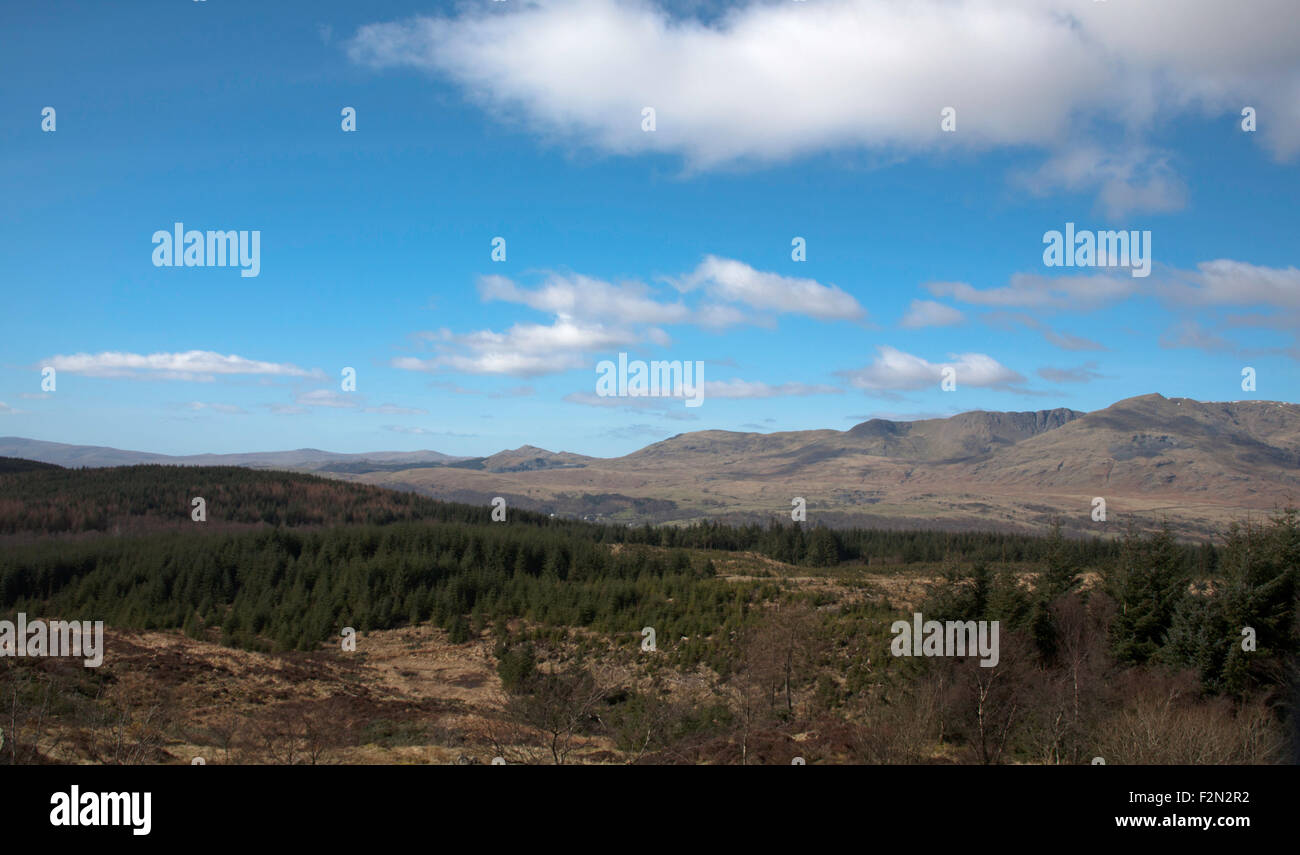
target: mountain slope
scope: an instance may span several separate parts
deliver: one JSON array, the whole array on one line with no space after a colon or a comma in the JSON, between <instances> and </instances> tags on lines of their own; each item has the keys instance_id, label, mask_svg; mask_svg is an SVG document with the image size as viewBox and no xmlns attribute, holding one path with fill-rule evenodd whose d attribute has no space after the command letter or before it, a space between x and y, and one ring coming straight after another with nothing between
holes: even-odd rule
<instances>
[{"instance_id":1,"label":"mountain slope","mask_svg":"<svg viewBox=\"0 0 1300 855\"><path fill-rule=\"evenodd\" d=\"M1053 433L1035 437L974 468L976 478L1037 486L1109 489L1125 492L1170 489L1244 497L1250 492L1276 494L1293 488L1300 497L1300 405L1257 401L1201 403L1191 399L1146 395L1125 400L1087 415Z\"/></svg>"},{"instance_id":2,"label":"mountain slope","mask_svg":"<svg viewBox=\"0 0 1300 855\"><path fill-rule=\"evenodd\" d=\"M556 513L622 521L685 521L703 518L759 521L788 514L796 496L807 500L809 524L928 525L956 528L1034 529L1059 516L1067 529L1114 532L1129 518L1147 525L1166 517L1205 535L1240 516L1270 511L1300 498L1300 405L1257 401L1207 403L1145 394L1088 414L1064 408L1017 413L976 412L914 422L866 421L846 431L818 430L762 434L711 430L681 434L615 459L587 459L581 467L489 472L441 468L368 475L364 480L465 501L488 501L502 495L517 506ZM1099 495L1107 500L1108 521L1092 520L1092 500Z\"/></svg>"}]
</instances>

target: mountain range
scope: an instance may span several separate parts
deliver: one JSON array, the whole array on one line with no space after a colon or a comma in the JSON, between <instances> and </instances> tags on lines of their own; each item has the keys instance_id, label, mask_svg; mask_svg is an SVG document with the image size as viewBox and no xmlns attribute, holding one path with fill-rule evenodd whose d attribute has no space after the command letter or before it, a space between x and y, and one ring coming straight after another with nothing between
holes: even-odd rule
<instances>
[{"instance_id":1,"label":"mountain range","mask_svg":"<svg viewBox=\"0 0 1300 855\"><path fill-rule=\"evenodd\" d=\"M175 456L0 437L0 454L70 466L105 466L151 463L240 466L307 471L455 500L486 503L500 495L513 507L617 522L756 521L788 516L797 498L805 499L808 524L1034 530L1059 517L1066 530L1115 533L1130 519L1144 526L1167 518L1189 536L1209 536L1234 519L1265 514L1300 498L1300 405L1267 401L1204 402L1149 393L1088 413L1062 408L1025 412L969 412L945 418L910 421L868 420L849 429L756 433L709 430L680 434L621 457L599 458L526 446L483 457L457 457L429 451L340 454L311 449L243 454ZM1098 519L1097 498L1105 500L1105 520Z\"/></svg>"}]
</instances>

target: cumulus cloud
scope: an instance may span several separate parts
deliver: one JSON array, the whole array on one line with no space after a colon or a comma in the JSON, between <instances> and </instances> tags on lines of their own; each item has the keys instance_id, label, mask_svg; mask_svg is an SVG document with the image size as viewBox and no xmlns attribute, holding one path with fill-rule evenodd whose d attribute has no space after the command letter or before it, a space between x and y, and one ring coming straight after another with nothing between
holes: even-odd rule
<instances>
[{"instance_id":1,"label":"cumulus cloud","mask_svg":"<svg viewBox=\"0 0 1300 855\"><path fill-rule=\"evenodd\" d=\"M692 272L676 278L665 277L676 289L675 299L662 299L643 283L630 281L615 284L580 274L551 274L536 288L523 287L504 275L482 276L477 284L483 300L517 303L555 316L551 324L519 323L503 333L487 329L459 335L447 329L418 333L415 338L440 352L432 358L406 356L393 359L390 364L403 370L534 377L587 366L591 356L644 345L670 346L672 338L659 324L687 324L716 329L742 324L771 325L770 314L798 314L821 320L858 319L866 315L856 299L839 288L812 280L756 270L743 262L708 255ZM686 303L686 295L704 297L693 304Z\"/></svg>"},{"instance_id":2,"label":"cumulus cloud","mask_svg":"<svg viewBox=\"0 0 1300 855\"><path fill-rule=\"evenodd\" d=\"M677 277L664 277L678 292L674 299L663 298L647 285L636 280L613 283L581 274L549 274L537 288L525 288L501 274L484 276L478 280L478 291L484 300L519 304L566 319L590 323L610 322L661 325L686 324L718 329L744 324L771 326L771 318L761 313L798 314L824 320L857 319L866 314L855 299L838 287L807 279L760 271L740 261L709 255L691 272ZM705 299L691 305L683 301L682 296L692 292L704 295Z\"/></svg>"},{"instance_id":3,"label":"cumulus cloud","mask_svg":"<svg viewBox=\"0 0 1300 855\"><path fill-rule=\"evenodd\" d=\"M879 356L867 367L841 373L852 386L867 392L894 392L920 389L938 385L941 381L943 368L949 366L955 369L958 387L995 388L1008 389L1025 383L1025 377L1004 366L988 355L979 353L950 354L948 362L936 363L882 344L878 349Z\"/></svg>"},{"instance_id":4,"label":"cumulus cloud","mask_svg":"<svg viewBox=\"0 0 1300 855\"><path fill-rule=\"evenodd\" d=\"M756 310L803 315L822 320L855 320L864 317L866 312L855 298L834 285L824 285L812 279L793 277L757 270L744 262L708 255L693 272L674 282L683 292L701 288L712 297L723 302L744 304Z\"/></svg>"},{"instance_id":5,"label":"cumulus cloud","mask_svg":"<svg viewBox=\"0 0 1300 855\"><path fill-rule=\"evenodd\" d=\"M82 353L53 356L41 362L42 366L50 366L61 372L99 377L144 377L154 379L197 381L213 381L217 375L257 375L303 377L321 376L319 371L308 371L291 364L251 360L235 355L224 355L210 351L191 350L179 353L156 353L147 355L123 352Z\"/></svg>"},{"instance_id":6,"label":"cumulus cloud","mask_svg":"<svg viewBox=\"0 0 1300 855\"><path fill-rule=\"evenodd\" d=\"M579 141L613 153L672 152L701 168L732 161L771 162L820 151L856 146L901 155L943 147L1029 147L1068 152L1096 124L1114 125L1125 138L1140 139L1152 127L1179 115L1237 119L1244 104L1270 118L1260 123L1259 140L1281 159L1300 153L1300 22L1291 0L1254 0L1247 10L1221 0L1144 0L1140 3L1096 3L1079 0L814 0L804 3L743 2L709 20L675 14L647 0L538 0L525 4L465 6L452 15L376 23L361 27L347 45L351 60L375 68L414 68L451 81L491 112L522 121L553 140ZM1105 205L1163 205L1173 189L1147 159L1105 165L1100 188ZM957 133L939 133L939 112L948 105L958 109ZM655 132L641 130L641 110L650 105L658 112Z\"/></svg>"},{"instance_id":7,"label":"cumulus cloud","mask_svg":"<svg viewBox=\"0 0 1300 855\"><path fill-rule=\"evenodd\" d=\"M478 284L480 295L487 300L499 300L522 304L541 311L587 320L624 320L630 318L649 324L680 323L690 320L691 310L681 303L660 303L652 297L647 286L637 282L627 282L616 285L584 275L563 276L552 274L537 290L522 289L505 276L495 275L481 277Z\"/></svg>"}]
</instances>

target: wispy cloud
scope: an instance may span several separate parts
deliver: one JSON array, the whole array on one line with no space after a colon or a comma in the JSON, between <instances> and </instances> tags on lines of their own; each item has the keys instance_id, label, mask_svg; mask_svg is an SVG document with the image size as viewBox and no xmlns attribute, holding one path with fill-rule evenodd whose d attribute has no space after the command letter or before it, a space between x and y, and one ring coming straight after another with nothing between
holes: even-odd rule
<instances>
[{"instance_id":1,"label":"wispy cloud","mask_svg":"<svg viewBox=\"0 0 1300 855\"><path fill-rule=\"evenodd\" d=\"M295 403L300 406L343 409L354 408L358 406L356 399L348 397L346 393L328 389L318 389L298 394L295 398Z\"/></svg>"},{"instance_id":2,"label":"wispy cloud","mask_svg":"<svg viewBox=\"0 0 1300 855\"><path fill-rule=\"evenodd\" d=\"M1093 340L1073 334L1058 332L1042 321L1026 313L996 311L987 313L983 317L987 323L1007 330L1015 325L1022 325L1030 329L1040 332L1046 341L1064 350L1071 351L1106 351L1107 347Z\"/></svg>"},{"instance_id":3,"label":"wispy cloud","mask_svg":"<svg viewBox=\"0 0 1300 855\"><path fill-rule=\"evenodd\" d=\"M259 375L293 377L320 377L322 372L306 370L291 364L251 360L234 354L225 355L210 351L192 350L187 352L142 354L123 352L80 353L52 356L42 362L42 366L50 366L61 372L98 377L141 377L153 379L196 381L211 381L220 375Z\"/></svg>"},{"instance_id":4,"label":"wispy cloud","mask_svg":"<svg viewBox=\"0 0 1300 855\"><path fill-rule=\"evenodd\" d=\"M1114 304L1140 293L1139 281L1128 275L1099 272L1093 274L1051 277L1032 273L1016 273L1011 276L1006 286L980 289L963 282L930 282L925 287L935 296L950 298L969 304L996 307L1065 310L1087 310Z\"/></svg>"},{"instance_id":5,"label":"wispy cloud","mask_svg":"<svg viewBox=\"0 0 1300 855\"><path fill-rule=\"evenodd\" d=\"M1037 375L1050 382L1061 383L1087 383L1105 376L1095 371L1097 364L1094 360L1074 368L1061 368L1045 367L1038 369Z\"/></svg>"},{"instance_id":6,"label":"wispy cloud","mask_svg":"<svg viewBox=\"0 0 1300 855\"><path fill-rule=\"evenodd\" d=\"M1238 346L1220 335L1204 328L1196 320L1186 319L1177 323L1162 334L1159 340L1160 347L1167 349L1196 349L1211 353L1233 353L1238 351Z\"/></svg>"},{"instance_id":7,"label":"wispy cloud","mask_svg":"<svg viewBox=\"0 0 1300 855\"><path fill-rule=\"evenodd\" d=\"M378 406L361 408L363 412L370 414L395 415L427 415L429 411L419 408L402 407L392 404L385 404Z\"/></svg>"},{"instance_id":8,"label":"wispy cloud","mask_svg":"<svg viewBox=\"0 0 1300 855\"><path fill-rule=\"evenodd\" d=\"M231 404L200 402L196 400L185 404L186 409L193 411L199 411L208 410L214 412L223 414L244 415L248 414L248 411L236 405Z\"/></svg>"},{"instance_id":9,"label":"wispy cloud","mask_svg":"<svg viewBox=\"0 0 1300 855\"><path fill-rule=\"evenodd\" d=\"M586 392L573 392L562 397L564 402L586 406L613 409L627 409L649 411L655 411L660 417L682 421L698 421L698 415L681 407L681 398L670 397L624 396L602 396Z\"/></svg>"},{"instance_id":10,"label":"wispy cloud","mask_svg":"<svg viewBox=\"0 0 1300 855\"><path fill-rule=\"evenodd\" d=\"M1131 214L1178 211L1186 206L1189 192L1186 184L1176 173L1170 164L1168 155L1140 146L1113 151L1090 144L1062 150L1033 170L1019 173L1014 177L1017 184L1040 196L1050 195L1060 190L1096 193L1098 208L1109 217L1116 218Z\"/></svg>"},{"instance_id":11,"label":"wispy cloud","mask_svg":"<svg viewBox=\"0 0 1300 855\"><path fill-rule=\"evenodd\" d=\"M639 439L649 437L657 439L664 439L671 435L671 431L645 423L638 423L625 426L611 428L601 432L600 436L607 438L623 440L632 439Z\"/></svg>"},{"instance_id":12,"label":"wispy cloud","mask_svg":"<svg viewBox=\"0 0 1300 855\"><path fill-rule=\"evenodd\" d=\"M408 435L433 436L448 438L476 438L477 434L443 431L414 426L392 425L384 425L383 429L391 432Z\"/></svg>"},{"instance_id":13,"label":"wispy cloud","mask_svg":"<svg viewBox=\"0 0 1300 855\"><path fill-rule=\"evenodd\" d=\"M960 310L934 301L926 300L912 300L907 312L900 322L901 327L907 329L916 329L928 327L957 325L965 321L965 316Z\"/></svg>"},{"instance_id":14,"label":"wispy cloud","mask_svg":"<svg viewBox=\"0 0 1300 855\"><path fill-rule=\"evenodd\" d=\"M503 333L485 330L464 334L455 334L447 330L427 334L426 338L445 353L432 358L399 357L392 360L393 367L413 371L452 371L473 374L493 374L530 377L560 372L590 365L589 353L629 347L655 336L651 333L638 333L597 323L586 323L563 317L548 325L526 323L516 324Z\"/></svg>"},{"instance_id":15,"label":"wispy cloud","mask_svg":"<svg viewBox=\"0 0 1300 855\"><path fill-rule=\"evenodd\" d=\"M731 398L735 399L822 395L827 394L841 394L844 390L838 387L824 384L808 384L793 382L773 385L758 381L749 381L738 379L723 381L706 381L704 386L706 398Z\"/></svg>"}]
</instances>

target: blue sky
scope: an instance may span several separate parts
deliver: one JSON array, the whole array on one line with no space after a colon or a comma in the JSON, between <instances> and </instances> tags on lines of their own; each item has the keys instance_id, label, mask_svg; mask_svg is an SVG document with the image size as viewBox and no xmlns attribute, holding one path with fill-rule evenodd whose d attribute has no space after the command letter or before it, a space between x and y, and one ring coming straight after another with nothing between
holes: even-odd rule
<instances>
[{"instance_id":1,"label":"blue sky","mask_svg":"<svg viewBox=\"0 0 1300 855\"><path fill-rule=\"evenodd\" d=\"M1297 156L1300 152L1300 33L1285 4L1029 2L792 2L715 6L588 0L464 3L8 3L1 12L0 168L6 191L0 242L6 308L0 328L0 434L182 454L317 447L340 451L429 448L460 455L531 445L610 456L689 430L845 429L871 416L913 418L972 410L1094 409L1146 392L1208 400L1298 400ZM595 365L619 356L704 362L704 405L688 409L681 398L598 398ZM179 222L188 229L260 231L260 274L245 278L236 267L155 267L153 235ZM1080 230L1150 231L1152 270L1045 267L1044 234L1071 222ZM340 388L342 368L356 368L356 391ZM940 388L943 366L956 368L956 390ZM356 131L342 130L342 108L356 109ZM806 239L806 261L792 260L792 238ZM55 368L55 391L42 391L42 368ZM1257 131L1242 130L1245 106L1256 110ZM506 238L506 260L491 260L496 236ZM1255 369L1257 389L1242 391L1245 366ZM955 131L940 127L946 106L955 107ZM44 107L55 108L55 130L42 131ZM642 107L654 106L655 130L644 129Z\"/></svg>"}]
</instances>

